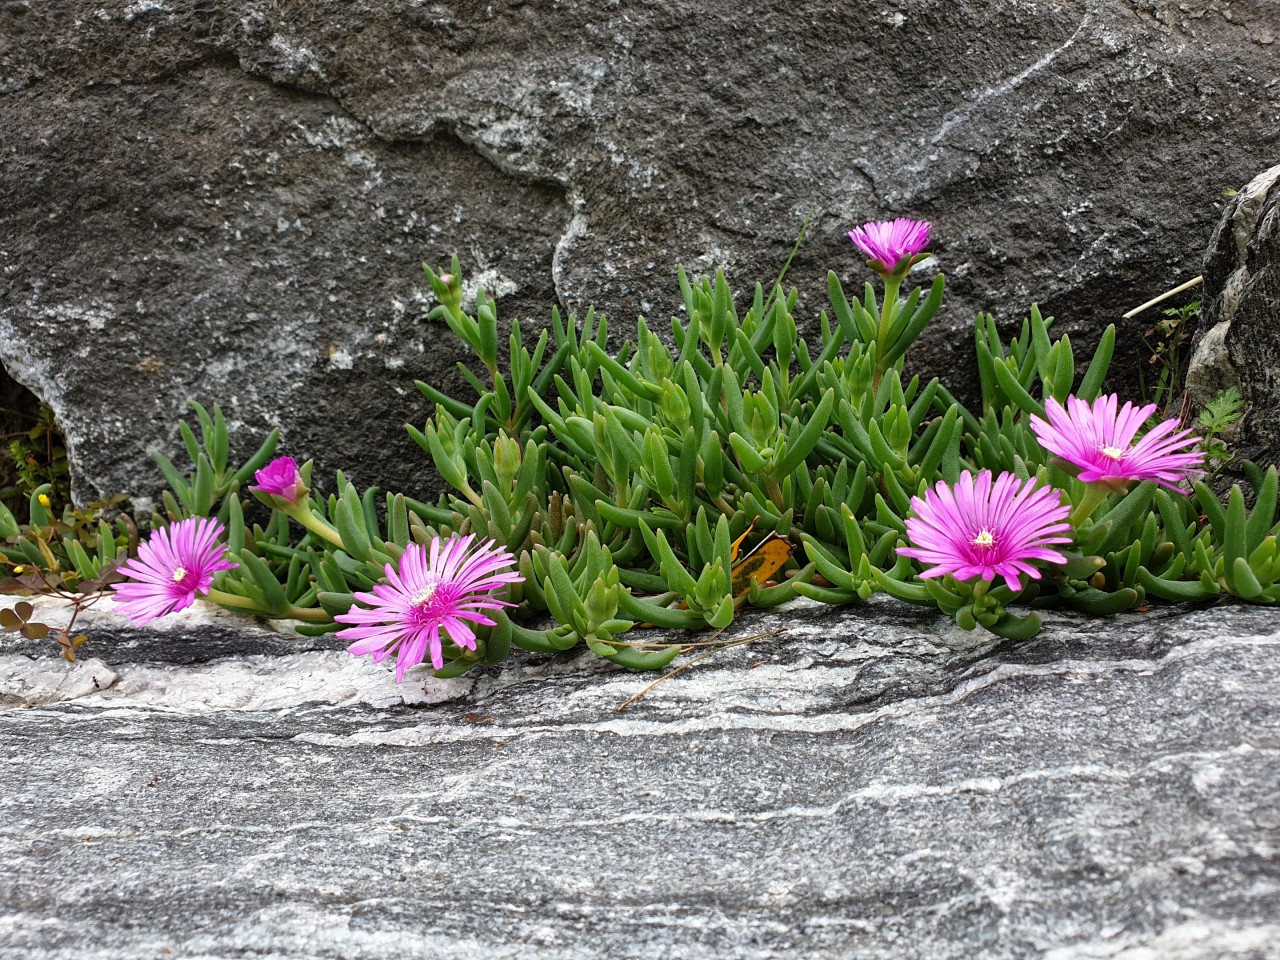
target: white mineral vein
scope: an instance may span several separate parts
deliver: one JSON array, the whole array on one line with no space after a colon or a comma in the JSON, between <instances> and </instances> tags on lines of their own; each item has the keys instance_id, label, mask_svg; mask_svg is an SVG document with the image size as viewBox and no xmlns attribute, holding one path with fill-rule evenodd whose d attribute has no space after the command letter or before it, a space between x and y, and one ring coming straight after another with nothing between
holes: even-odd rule
<instances>
[{"instance_id":1,"label":"white mineral vein","mask_svg":"<svg viewBox=\"0 0 1280 960\"><path fill-rule=\"evenodd\" d=\"M1063 53L1074 45L1091 20L1087 12L1075 30L1066 41L1037 60L1023 70L1012 76L993 83L972 94L971 100L963 106L948 112L939 128L930 139L931 144L939 144L947 133L956 126L967 121L976 110L992 99L1005 96L1015 90L1024 82L1047 67Z\"/></svg>"}]
</instances>

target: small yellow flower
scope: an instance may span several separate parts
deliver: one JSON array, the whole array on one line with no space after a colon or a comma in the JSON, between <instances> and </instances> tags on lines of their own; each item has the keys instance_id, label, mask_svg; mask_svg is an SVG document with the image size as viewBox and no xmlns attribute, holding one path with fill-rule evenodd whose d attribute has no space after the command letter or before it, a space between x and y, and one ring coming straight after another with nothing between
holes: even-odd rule
<instances>
[{"instance_id":1,"label":"small yellow flower","mask_svg":"<svg viewBox=\"0 0 1280 960\"><path fill-rule=\"evenodd\" d=\"M13 567L13 572L16 574L22 574L25 570L25 566L20 564Z\"/></svg>"},{"instance_id":2,"label":"small yellow flower","mask_svg":"<svg viewBox=\"0 0 1280 960\"><path fill-rule=\"evenodd\" d=\"M41 505L46 508L49 508L51 504L49 497L44 493L38 495L38 500Z\"/></svg>"}]
</instances>

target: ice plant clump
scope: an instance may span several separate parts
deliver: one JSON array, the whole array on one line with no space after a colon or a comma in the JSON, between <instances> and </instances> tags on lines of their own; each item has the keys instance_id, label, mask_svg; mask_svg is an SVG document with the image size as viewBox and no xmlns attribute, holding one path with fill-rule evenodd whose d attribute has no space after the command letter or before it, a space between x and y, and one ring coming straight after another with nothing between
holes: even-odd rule
<instances>
[{"instance_id":1,"label":"ice plant clump","mask_svg":"<svg viewBox=\"0 0 1280 960\"><path fill-rule=\"evenodd\" d=\"M1102 484L1121 491L1134 481L1151 480L1168 488L1184 493L1178 485L1190 475L1202 472L1204 453L1187 451L1200 441L1192 431L1179 429L1180 421L1175 418L1160 423L1135 442L1136 434L1157 409L1155 403L1136 408L1130 401L1119 408L1116 394L1100 396L1091 404L1073 396L1068 397L1065 407L1053 398L1047 399L1045 405L1048 421L1032 415L1030 425L1042 447L1063 460L1082 481Z\"/></svg>"},{"instance_id":2,"label":"ice plant clump","mask_svg":"<svg viewBox=\"0 0 1280 960\"><path fill-rule=\"evenodd\" d=\"M376 663L396 652L396 682L401 681L406 671L429 657L435 670L444 667L441 630L457 647L476 650L476 638L468 622L491 626L495 623L481 612L514 606L491 595L502 586L524 581L519 573L502 570L515 559L495 544L482 541L469 551L475 535L433 538L429 548L410 542L396 567L388 563L384 569L388 583L375 585L372 593L356 592L354 597L372 608L354 607L333 619L353 625L338 632L340 638L356 641L347 648L354 655L371 655Z\"/></svg>"},{"instance_id":3,"label":"ice plant clump","mask_svg":"<svg viewBox=\"0 0 1280 960\"><path fill-rule=\"evenodd\" d=\"M281 498L296 506L306 495L309 491L302 479L297 463L293 457L279 457L254 473L257 484L249 489Z\"/></svg>"},{"instance_id":4,"label":"ice plant clump","mask_svg":"<svg viewBox=\"0 0 1280 960\"><path fill-rule=\"evenodd\" d=\"M221 522L210 518L189 518L153 532L147 541L140 545L137 557L119 566L117 571L131 580L112 584L117 609L134 622L144 624L190 606L198 593L206 594L211 590L214 572L235 568L239 565L226 559L227 547L219 541L225 531Z\"/></svg>"},{"instance_id":5,"label":"ice plant clump","mask_svg":"<svg viewBox=\"0 0 1280 960\"><path fill-rule=\"evenodd\" d=\"M922 498L912 497L912 514L905 521L911 546L897 551L929 566L919 575L923 579L951 574L956 580L1004 578L1007 586L1014 591L1022 590L1021 574L1037 580L1041 575L1030 561L1065 563L1068 559L1050 545L1069 543L1068 505L1063 503L1059 492L1049 487L1037 487L1034 478L1021 483L1014 474L1002 473L993 479L989 470L975 475L963 473L954 488L941 481Z\"/></svg>"},{"instance_id":6,"label":"ice plant clump","mask_svg":"<svg viewBox=\"0 0 1280 960\"><path fill-rule=\"evenodd\" d=\"M872 267L885 274L898 272L899 268L904 272L928 244L931 227L931 223L903 218L898 218L892 221L872 221L850 231L849 237L863 254L867 257ZM904 257L908 263L903 264Z\"/></svg>"}]
</instances>

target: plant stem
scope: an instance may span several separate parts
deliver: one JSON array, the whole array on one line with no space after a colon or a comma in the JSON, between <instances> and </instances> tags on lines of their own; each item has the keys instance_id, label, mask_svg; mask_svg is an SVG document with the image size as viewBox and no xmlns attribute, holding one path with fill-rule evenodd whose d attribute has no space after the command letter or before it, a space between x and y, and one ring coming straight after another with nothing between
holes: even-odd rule
<instances>
[{"instance_id":1,"label":"plant stem","mask_svg":"<svg viewBox=\"0 0 1280 960\"><path fill-rule=\"evenodd\" d=\"M248 598L211 588L203 598L220 606L253 613L262 616L270 616L270 612L264 610Z\"/></svg>"},{"instance_id":2,"label":"plant stem","mask_svg":"<svg viewBox=\"0 0 1280 960\"><path fill-rule=\"evenodd\" d=\"M321 608L307 608L292 606L289 614L289 618L311 623L327 623L332 622L332 618L326 611Z\"/></svg>"},{"instance_id":3,"label":"plant stem","mask_svg":"<svg viewBox=\"0 0 1280 960\"><path fill-rule=\"evenodd\" d=\"M284 618L260 607L248 598L211 588L203 599L221 606L254 614L268 619L293 619L313 623L327 623L333 620L322 608L306 608L291 606L288 614Z\"/></svg>"},{"instance_id":4,"label":"plant stem","mask_svg":"<svg viewBox=\"0 0 1280 960\"><path fill-rule=\"evenodd\" d=\"M1069 522L1073 528L1078 529L1084 520L1088 519L1102 502L1110 495L1112 489L1100 484L1087 484L1085 494L1079 504L1074 507L1069 517Z\"/></svg>"},{"instance_id":5,"label":"plant stem","mask_svg":"<svg viewBox=\"0 0 1280 960\"><path fill-rule=\"evenodd\" d=\"M889 340L892 329L892 316L897 304L902 278L899 274L890 273L885 275L885 289L881 309L881 317L876 340L877 350L877 372L884 370L884 357L890 346Z\"/></svg>"},{"instance_id":6,"label":"plant stem","mask_svg":"<svg viewBox=\"0 0 1280 960\"><path fill-rule=\"evenodd\" d=\"M336 529L313 513L305 501L296 507L284 511L286 515L295 520L302 526L338 548L345 549L345 545Z\"/></svg>"},{"instance_id":7,"label":"plant stem","mask_svg":"<svg viewBox=\"0 0 1280 960\"><path fill-rule=\"evenodd\" d=\"M766 480L766 488L769 494L770 499L777 508L780 513L785 513L786 509L785 499L779 483L775 480L770 478Z\"/></svg>"},{"instance_id":8,"label":"plant stem","mask_svg":"<svg viewBox=\"0 0 1280 960\"><path fill-rule=\"evenodd\" d=\"M468 485L460 492L475 506L485 510L485 505L482 497L478 494Z\"/></svg>"}]
</instances>

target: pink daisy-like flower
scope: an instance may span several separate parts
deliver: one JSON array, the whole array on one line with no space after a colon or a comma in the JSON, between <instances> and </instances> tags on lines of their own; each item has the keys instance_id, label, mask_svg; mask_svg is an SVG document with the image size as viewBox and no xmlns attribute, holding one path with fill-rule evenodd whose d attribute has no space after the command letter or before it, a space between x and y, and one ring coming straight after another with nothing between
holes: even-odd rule
<instances>
[{"instance_id":1,"label":"pink daisy-like flower","mask_svg":"<svg viewBox=\"0 0 1280 960\"><path fill-rule=\"evenodd\" d=\"M376 664L396 652L396 681L400 683L406 671L429 657L435 670L444 667L441 630L457 646L474 651L476 638L467 621L493 627L494 622L481 612L515 605L490 595L501 586L524 581L519 573L504 570L515 558L493 543L481 542L468 552L475 535L433 538L429 548L410 543L396 566L387 563L385 572L388 583L375 585L372 593L357 592L355 598L373 608L354 607L334 620L355 625L337 632L340 638L356 641L347 648L354 655L371 655Z\"/></svg>"},{"instance_id":2,"label":"pink daisy-like flower","mask_svg":"<svg viewBox=\"0 0 1280 960\"><path fill-rule=\"evenodd\" d=\"M1095 482L1122 489L1133 481L1152 480L1161 485L1180 492L1179 483L1191 475L1202 473L1204 453L1187 451L1200 441L1191 430L1179 430L1180 422L1176 419L1164 420L1135 442L1135 435L1157 409L1155 403L1136 408L1130 401L1117 409L1118 399L1115 393L1099 397L1091 404L1073 396L1067 398L1066 408L1052 397L1045 402L1048 421L1036 416L1030 417L1030 424L1041 446L1077 469L1079 479L1091 483Z\"/></svg>"},{"instance_id":3,"label":"pink daisy-like flower","mask_svg":"<svg viewBox=\"0 0 1280 960\"><path fill-rule=\"evenodd\" d=\"M189 518L155 531L139 547L138 556L120 565L116 570L132 580L112 584L117 609L134 622L144 624L190 606L198 593L207 594L211 589L214 573L237 567L236 563L226 560L227 547L219 541L226 529L219 521L209 518Z\"/></svg>"},{"instance_id":4,"label":"pink daisy-like flower","mask_svg":"<svg viewBox=\"0 0 1280 960\"><path fill-rule=\"evenodd\" d=\"M291 457L279 457L254 473L257 484L249 489L280 497L296 505L307 495L308 489L303 481L296 460Z\"/></svg>"},{"instance_id":5,"label":"pink daisy-like flower","mask_svg":"<svg viewBox=\"0 0 1280 960\"><path fill-rule=\"evenodd\" d=\"M928 565L921 578L939 577L950 574L958 580L1003 578L1010 589L1020 591L1022 574L1037 580L1041 575L1030 561L1065 563L1067 558L1050 545L1069 543L1068 505L1063 503L1059 492L1049 487L1037 487L1035 478L1022 483L1014 474L1002 473L994 479L988 470L974 476L965 472L953 488L941 481L922 498L912 498L912 515L906 519L907 535L912 545L897 552Z\"/></svg>"},{"instance_id":6,"label":"pink daisy-like flower","mask_svg":"<svg viewBox=\"0 0 1280 960\"><path fill-rule=\"evenodd\" d=\"M869 261L878 261L885 271L894 271L903 259L914 257L928 245L931 223L903 218L898 218L892 221L872 221L851 231L848 236Z\"/></svg>"}]
</instances>

